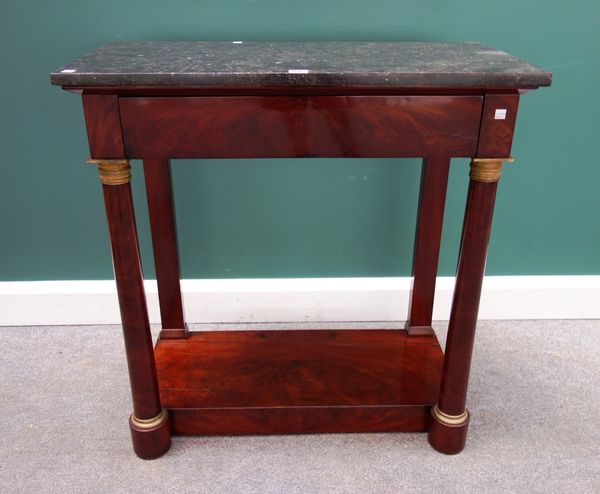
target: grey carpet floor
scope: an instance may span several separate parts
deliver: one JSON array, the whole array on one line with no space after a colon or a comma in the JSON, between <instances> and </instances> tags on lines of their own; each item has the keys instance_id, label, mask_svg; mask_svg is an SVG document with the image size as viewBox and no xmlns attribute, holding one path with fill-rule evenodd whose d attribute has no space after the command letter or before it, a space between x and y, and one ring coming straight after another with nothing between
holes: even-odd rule
<instances>
[{"instance_id":1,"label":"grey carpet floor","mask_svg":"<svg viewBox=\"0 0 600 494\"><path fill-rule=\"evenodd\" d=\"M429 448L425 434L342 434L236 437L175 437L171 449L163 458L149 462L137 459L131 449L127 420L131 407L122 341L119 327L0 327L0 492L53 493L77 492L322 493L471 492L600 493L600 321L483 321L479 324L468 403L472 416L467 446L461 455L446 457ZM446 325L441 322L435 327L443 341ZM391 327L380 323L359 327ZM337 327L331 323L314 327Z\"/></svg>"}]
</instances>

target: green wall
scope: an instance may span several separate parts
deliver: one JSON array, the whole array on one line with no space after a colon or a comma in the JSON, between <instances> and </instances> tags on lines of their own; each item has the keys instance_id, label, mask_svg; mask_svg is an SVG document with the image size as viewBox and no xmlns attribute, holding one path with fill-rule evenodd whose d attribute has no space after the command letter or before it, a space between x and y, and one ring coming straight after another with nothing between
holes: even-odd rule
<instances>
[{"instance_id":1,"label":"green wall","mask_svg":"<svg viewBox=\"0 0 600 494\"><path fill-rule=\"evenodd\" d=\"M535 274L600 274L600 165L598 155L600 100L600 2L593 0L556 1L506 0L501 1L461 0L365 1L347 0L145 1L3 0L0 7L0 280L103 279L112 277L101 194L95 170L83 164L88 155L80 98L49 85L49 71L109 41L142 39L356 40L482 41L554 72L554 85L523 96L513 150L517 164L507 166L500 185L487 272L494 275ZM345 276L409 275L420 163L415 160L292 160L216 161L174 161L174 182L183 276L189 278ZM452 165L441 261L441 274L452 275L455 265L468 173L467 160L454 160ZM134 162L134 190L146 275L153 276L141 163Z\"/></svg>"}]
</instances>

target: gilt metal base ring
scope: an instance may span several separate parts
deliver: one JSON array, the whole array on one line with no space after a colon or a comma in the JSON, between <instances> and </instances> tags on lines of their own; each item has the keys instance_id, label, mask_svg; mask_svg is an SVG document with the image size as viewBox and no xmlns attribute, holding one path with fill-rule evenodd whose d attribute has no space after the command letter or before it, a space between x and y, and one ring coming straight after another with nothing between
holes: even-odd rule
<instances>
[{"instance_id":1,"label":"gilt metal base ring","mask_svg":"<svg viewBox=\"0 0 600 494\"><path fill-rule=\"evenodd\" d=\"M441 424L446 426L453 427L459 427L464 425L468 422L469 414L467 410L459 415L453 415L447 414L443 412L439 409L436 403L431 409L431 413L434 419Z\"/></svg>"},{"instance_id":2,"label":"gilt metal base ring","mask_svg":"<svg viewBox=\"0 0 600 494\"><path fill-rule=\"evenodd\" d=\"M135 428L145 430L154 429L160 426L165 421L167 417L167 411L163 408L160 413L156 416L150 419L141 419L136 417L132 414L130 418L132 424Z\"/></svg>"}]
</instances>

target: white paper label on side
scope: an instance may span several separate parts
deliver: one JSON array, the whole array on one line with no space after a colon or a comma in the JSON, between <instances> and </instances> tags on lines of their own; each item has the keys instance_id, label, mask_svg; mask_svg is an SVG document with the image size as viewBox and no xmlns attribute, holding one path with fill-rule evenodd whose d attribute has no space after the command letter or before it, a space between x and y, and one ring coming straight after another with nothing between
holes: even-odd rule
<instances>
[{"instance_id":1,"label":"white paper label on side","mask_svg":"<svg viewBox=\"0 0 600 494\"><path fill-rule=\"evenodd\" d=\"M499 120L505 120L506 118L507 110L505 109L496 109L494 119Z\"/></svg>"},{"instance_id":2,"label":"white paper label on side","mask_svg":"<svg viewBox=\"0 0 600 494\"><path fill-rule=\"evenodd\" d=\"M309 72L309 70L305 69L290 69L289 68L288 73L293 74L308 74Z\"/></svg>"},{"instance_id":3,"label":"white paper label on side","mask_svg":"<svg viewBox=\"0 0 600 494\"><path fill-rule=\"evenodd\" d=\"M64 69L59 72L63 73L72 73L76 72L76 69Z\"/></svg>"}]
</instances>

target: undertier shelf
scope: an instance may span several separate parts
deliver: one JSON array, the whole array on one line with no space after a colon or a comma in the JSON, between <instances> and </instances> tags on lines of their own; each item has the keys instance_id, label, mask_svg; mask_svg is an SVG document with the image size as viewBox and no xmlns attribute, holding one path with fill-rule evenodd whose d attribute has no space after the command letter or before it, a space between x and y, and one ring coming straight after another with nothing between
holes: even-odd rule
<instances>
[{"instance_id":1,"label":"undertier shelf","mask_svg":"<svg viewBox=\"0 0 600 494\"><path fill-rule=\"evenodd\" d=\"M257 434L286 433L427 431L430 420L430 408L437 400L444 355L434 334L409 335L403 330L299 330L235 331L191 332L188 338L159 340L155 349L156 361L162 405L170 412L172 429L175 434Z\"/></svg>"}]
</instances>

